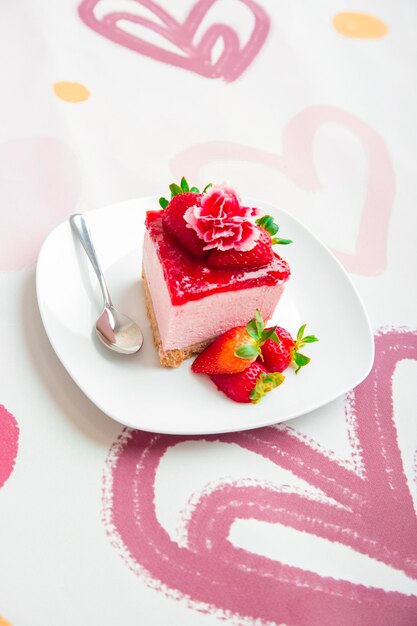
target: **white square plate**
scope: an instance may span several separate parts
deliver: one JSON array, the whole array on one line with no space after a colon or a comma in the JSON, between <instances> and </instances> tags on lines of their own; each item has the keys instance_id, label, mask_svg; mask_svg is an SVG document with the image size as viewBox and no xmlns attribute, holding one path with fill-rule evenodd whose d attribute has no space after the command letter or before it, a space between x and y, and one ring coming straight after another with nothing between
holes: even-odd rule
<instances>
[{"instance_id":1,"label":"white square plate","mask_svg":"<svg viewBox=\"0 0 417 626\"><path fill-rule=\"evenodd\" d=\"M89 212L87 217L100 261L114 302L118 309L139 323L144 335L144 344L140 352L132 356L124 356L109 352L95 336L95 322L102 309L101 294L96 277L80 244L75 241L68 221L62 224L49 235L42 248L37 265L37 295L42 320L53 348L70 375L91 401L112 418L131 427L153 432L176 434L211 434L256 428L294 418L326 404L360 383L370 371L374 356L373 336L363 304L349 277L333 254L305 227L284 211L254 200L246 200L252 206L257 206L276 219L283 237L291 238L294 243L278 250L290 264L292 274L272 321L294 334L302 323L307 322L307 334L315 334L320 342L307 346L302 351L312 357L312 362L297 375L287 369L285 382L256 405L235 403L218 391L208 377L191 373L191 359L177 369L166 369L159 364L146 314L141 276L141 251L146 210L159 208L157 198L140 198Z\"/></svg>"}]
</instances>

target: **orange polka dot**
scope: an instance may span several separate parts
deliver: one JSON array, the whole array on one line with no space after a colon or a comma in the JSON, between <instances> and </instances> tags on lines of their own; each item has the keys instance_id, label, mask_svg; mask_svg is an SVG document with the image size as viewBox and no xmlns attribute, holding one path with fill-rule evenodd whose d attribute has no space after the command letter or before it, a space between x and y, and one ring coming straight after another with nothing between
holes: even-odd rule
<instances>
[{"instance_id":1,"label":"orange polka dot","mask_svg":"<svg viewBox=\"0 0 417 626\"><path fill-rule=\"evenodd\" d=\"M374 16L362 13L347 12L343 12L335 15L333 19L333 25L337 32L345 37L365 39L375 39L383 37L388 33L388 27L384 21Z\"/></svg>"},{"instance_id":2,"label":"orange polka dot","mask_svg":"<svg viewBox=\"0 0 417 626\"><path fill-rule=\"evenodd\" d=\"M62 81L54 84L53 87L56 96L65 101L74 103L79 102L85 101L90 97L90 93L86 87L80 83L76 82L70 82Z\"/></svg>"},{"instance_id":3,"label":"orange polka dot","mask_svg":"<svg viewBox=\"0 0 417 626\"><path fill-rule=\"evenodd\" d=\"M0 626L11 626L11 624L6 620L0 616Z\"/></svg>"}]
</instances>

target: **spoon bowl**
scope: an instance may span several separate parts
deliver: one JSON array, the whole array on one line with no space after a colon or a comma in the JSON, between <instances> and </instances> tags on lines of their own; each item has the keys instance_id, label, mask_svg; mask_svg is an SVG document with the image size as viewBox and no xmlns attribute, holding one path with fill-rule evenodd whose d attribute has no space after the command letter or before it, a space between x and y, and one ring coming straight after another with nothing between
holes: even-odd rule
<instances>
[{"instance_id":1,"label":"spoon bowl","mask_svg":"<svg viewBox=\"0 0 417 626\"><path fill-rule=\"evenodd\" d=\"M143 343L143 335L138 325L125 315L119 312L113 307L105 307L102 313L96 323L96 331L99 338L104 345L116 352L123 354L133 354L139 351Z\"/></svg>"},{"instance_id":2,"label":"spoon bowl","mask_svg":"<svg viewBox=\"0 0 417 626\"><path fill-rule=\"evenodd\" d=\"M69 219L72 229L79 239L89 259L98 278L104 301L104 309L97 321L95 326L97 334L101 342L112 350L121 354L133 354L139 351L143 343L143 336L139 327L135 322L125 315L116 310L113 306L97 256L86 220L83 214L74 214Z\"/></svg>"}]
</instances>

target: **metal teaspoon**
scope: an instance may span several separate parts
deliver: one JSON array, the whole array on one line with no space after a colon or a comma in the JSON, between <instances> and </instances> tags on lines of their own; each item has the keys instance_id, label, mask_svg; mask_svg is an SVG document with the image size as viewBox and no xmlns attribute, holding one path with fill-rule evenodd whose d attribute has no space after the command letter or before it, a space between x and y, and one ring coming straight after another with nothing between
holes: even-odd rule
<instances>
[{"instance_id":1,"label":"metal teaspoon","mask_svg":"<svg viewBox=\"0 0 417 626\"><path fill-rule=\"evenodd\" d=\"M113 305L105 281L95 250L89 229L84 215L80 214L74 214L69 219L72 229L79 239L90 261L97 276L101 289L104 301L104 309L96 323L96 328L97 334L102 343L112 350L122 354L133 354L139 351L143 343L143 338L142 333L138 325L128 317L116 310Z\"/></svg>"}]
</instances>

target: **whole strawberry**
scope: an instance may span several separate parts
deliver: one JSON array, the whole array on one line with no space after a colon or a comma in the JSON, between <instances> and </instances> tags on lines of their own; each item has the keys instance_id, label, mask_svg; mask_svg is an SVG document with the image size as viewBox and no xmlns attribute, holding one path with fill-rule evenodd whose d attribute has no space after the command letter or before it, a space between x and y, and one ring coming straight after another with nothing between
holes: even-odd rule
<instances>
[{"instance_id":1,"label":"whole strawberry","mask_svg":"<svg viewBox=\"0 0 417 626\"><path fill-rule=\"evenodd\" d=\"M204 249L204 242L200 239L195 232L187 228L183 215L189 207L194 206L199 203L200 199L199 194L193 193L184 193L179 195L174 196L165 210L162 215L162 223L164 227L178 242L184 248L196 257L202 258L208 254Z\"/></svg>"},{"instance_id":2,"label":"whole strawberry","mask_svg":"<svg viewBox=\"0 0 417 626\"><path fill-rule=\"evenodd\" d=\"M165 229L188 251L195 256L201 258L207 256L208 251L204 250L205 242L199 238L195 231L187 227L187 223L184 219L184 213L192 206L200 205L202 195L196 187L189 187L188 183L183 176L180 185L173 183L169 186L171 193L171 199L170 201L165 198L160 198L159 203L165 209L162 215L162 222ZM208 185L203 192L204 193L210 185Z\"/></svg>"},{"instance_id":3,"label":"whole strawberry","mask_svg":"<svg viewBox=\"0 0 417 626\"><path fill-rule=\"evenodd\" d=\"M281 384L285 378L280 372L268 373L265 367L258 362L254 362L242 372L234 374L224 374L210 375L211 380L216 384L217 388L228 396L228 397L236 402L245 403L258 403L264 395Z\"/></svg>"},{"instance_id":4,"label":"whole strawberry","mask_svg":"<svg viewBox=\"0 0 417 626\"><path fill-rule=\"evenodd\" d=\"M296 365L296 374L301 368L309 363L311 359L299 352L300 348L309 343L317 342L318 340L314 335L304 336L306 324L300 327L295 341L288 331L280 327L275 327L275 332L280 342L278 342L268 339L262 347L262 355L259 357L266 368L270 372L282 372L292 363Z\"/></svg>"},{"instance_id":5,"label":"whole strawberry","mask_svg":"<svg viewBox=\"0 0 417 626\"><path fill-rule=\"evenodd\" d=\"M255 316L246 326L241 326L235 327L225 332L199 354L193 363L192 369L195 373L214 374L231 374L243 371L261 355L261 346L269 339L274 336L275 328L264 330L264 322L258 309Z\"/></svg>"}]
</instances>

